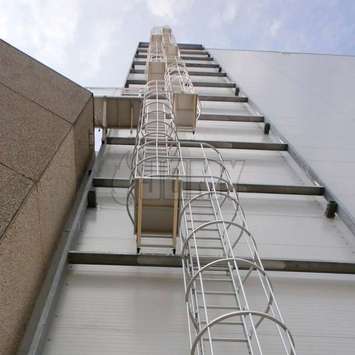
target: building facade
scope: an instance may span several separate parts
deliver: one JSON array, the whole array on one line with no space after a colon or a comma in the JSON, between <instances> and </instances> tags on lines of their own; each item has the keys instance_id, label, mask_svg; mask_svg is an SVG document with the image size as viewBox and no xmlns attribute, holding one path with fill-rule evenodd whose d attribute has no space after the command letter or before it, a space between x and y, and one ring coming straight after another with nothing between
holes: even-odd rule
<instances>
[{"instance_id":1,"label":"building facade","mask_svg":"<svg viewBox=\"0 0 355 355\"><path fill-rule=\"evenodd\" d=\"M237 74L234 81L219 63L224 63L233 71L235 57L216 50L207 50L201 45L176 43L170 28L164 27L151 30L150 42L139 42L124 88L92 88L95 104L95 125L102 133L95 163L77 196L69 222L53 262L53 272L48 274L29 326L19 348L21 354L115 354L119 353L142 354L352 354L355 343L353 322L354 314L354 261L355 245L348 214L343 214L343 207L317 178L319 173L309 168L312 161L302 158L273 123L270 107L260 100L262 93L254 76L252 86L247 87L248 76L237 63L235 71L244 81L240 88ZM267 116L261 111L264 106L268 111Z\"/></svg>"}]
</instances>

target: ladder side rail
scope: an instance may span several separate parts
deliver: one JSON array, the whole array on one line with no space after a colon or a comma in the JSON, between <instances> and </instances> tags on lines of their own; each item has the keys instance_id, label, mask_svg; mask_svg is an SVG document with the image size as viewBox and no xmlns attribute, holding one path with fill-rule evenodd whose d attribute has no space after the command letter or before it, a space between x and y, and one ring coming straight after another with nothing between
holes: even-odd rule
<instances>
[{"instance_id":1,"label":"ladder side rail","mask_svg":"<svg viewBox=\"0 0 355 355\"><path fill-rule=\"evenodd\" d=\"M213 199L211 199L211 203L212 207L214 213L215 221L220 221L223 223L218 223L218 233L221 240L221 244L223 247L224 254L228 256L224 240L223 239L225 238L224 234L228 234L228 232L224 222L224 217L219 206L219 202L214 184L214 179L212 179L212 174L207 156L206 155L203 145L201 143L201 149L203 154L204 164L204 168L203 173L205 174L206 186L208 191ZM233 269L229 262L228 267L230 275L233 275L233 271L237 272L238 287L233 277L231 278L233 283L233 287L235 291L235 295L237 306L241 309L249 307L246 297L244 297L238 265L234 262ZM246 319L242 317L243 328L246 339L250 348L251 355L253 353L253 349L249 337L249 331L247 327ZM256 334L256 340L258 349L261 355L262 352L260 343L258 338ZM253 319L250 316L249 319L253 331L255 327ZM239 295L239 294L239 290L242 290L242 300ZM220 229L221 225L224 231L223 236Z\"/></svg>"},{"instance_id":2,"label":"ladder side rail","mask_svg":"<svg viewBox=\"0 0 355 355\"><path fill-rule=\"evenodd\" d=\"M198 250L195 234L193 234L193 247L195 251L195 257L193 261L190 244L189 242L189 248L188 255L190 259L190 266L193 271L194 265L194 260L198 269L202 268L201 267ZM205 321L208 322L209 319L207 310L206 299L204 293L202 295L203 310L204 312ZM209 345L211 353L213 355L213 347L211 333L210 329L208 329L208 333ZM198 299L196 293L194 295L196 304L195 306L197 314L199 314L199 304ZM192 208L190 203L188 203L188 213L191 220L193 215ZM202 277L200 277L199 280L201 290L205 289L204 288ZM204 351L204 345L202 341L200 345L203 355ZM198 331L200 330L201 324L200 316L198 316L199 326ZM188 231L187 227L188 225L186 222L186 231L188 236ZM181 256L184 258L184 251ZM182 194L184 197L184 190ZM192 225L193 227L193 220ZM185 218L186 220L186 215Z\"/></svg>"},{"instance_id":3,"label":"ladder side rail","mask_svg":"<svg viewBox=\"0 0 355 355\"><path fill-rule=\"evenodd\" d=\"M258 264L263 268L261 260L258 252L257 247L255 240L252 236L251 233L247 233L249 238L246 238L246 241L253 258L256 256ZM276 306L276 313L273 308L272 304L270 308L273 316L278 318L283 324L284 320L281 313L279 308L276 302L276 297L274 296L272 288L269 279L266 279L266 281L269 291L272 295L273 302ZM279 325L276 325L278 331L282 341L284 347L287 352L288 350L287 345L286 345L283 334ZM259 270L257 269L258 276L266 296L268 296L265 286L264 281L260 274ZM242 219L243 223L243 227L247 230L249 230L246 221L244 212L243 210ZM229 238L227 238L229 249L230 247L230 253L234 256L233 248L232 247ZM286 333L288 341L292 349L293 345L289 333ZM231 183L231 178L227 169L226 171L227 176ZM245 292L243 284L241 289L244 297ZM237 195L232 183L229 185L234 188L233 194ZM253 327L253 334L257 335L256 331ZM206 154L203 148L204 157L206 158ZM221 161L224 160L220 154ZM249 239L251 239L251 244L250 246ZM221 216L223 212L220 210ZM247 300L246 296L245 294L246 302ZM257 325L261 325L258 322ZM296 351L293 348L292 351ZM236 264L236 268L238 268Z\"/></svg>"},{"instance_id":4,"label":"ladder side rail","mask_svg":"<svg viewBox=\"0 0 355 355\"><path fill-rule=\"evenodd\" d=\"M268 297L268 291L272 296L272 303L270 307L273 316L280 320L283 324L285 322L275 296L273 290L270 279L266 278L265 282L266 284L265 286L264 281L260 274L260 270L257 269L258 276L266 297ZM263 270L264 270L255 240L251 233L247 239L247 244L250 250L252 256L261 268ZM239 201L238 195L236 191L232 182L231 177L227 168L225 171L227 178L230 182L229 186L231 187L231 192ZM239 210L241 211L241 215L243 224L247 230L249 230L246 219L244 210L239 204ZM293 352L295 355L295 350L292 337L289 332L286 332L287 341L290 345ZM287 346L286 342L284 338L284 333L282 333L280 326L276 325L278 331L285 349L287 352ZM223 158L221 154L216 150L220 160L223 164ZM263 318L257 323L258 327ZM249 237L251 240L251 245L249 244ZM233 253L233 248L231 248L231 253ZM275 306L276 310L275 312L273 305Z\"/></svg>"}]
</instances>

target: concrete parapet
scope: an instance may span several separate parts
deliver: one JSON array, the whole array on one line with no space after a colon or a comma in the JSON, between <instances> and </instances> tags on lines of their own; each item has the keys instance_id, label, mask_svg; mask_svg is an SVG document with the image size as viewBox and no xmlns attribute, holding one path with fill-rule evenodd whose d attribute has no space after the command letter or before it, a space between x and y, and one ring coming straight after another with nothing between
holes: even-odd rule
<instances>
[{"instance_id":1,"label":"concrete parapet","mask_svg":"<svg viewBox=\"0 0 355 355\"><path fill-rule=\"evenodd\" d=\"M2 321L0 325L0 354L11 354L15 352L29 318L38 291L47 269L52 254L62 230L80 181L94 152L93 131L93 98L90 92L6 43L0 40L0 280L0 312Z\"/></svg>"}]
</instances>

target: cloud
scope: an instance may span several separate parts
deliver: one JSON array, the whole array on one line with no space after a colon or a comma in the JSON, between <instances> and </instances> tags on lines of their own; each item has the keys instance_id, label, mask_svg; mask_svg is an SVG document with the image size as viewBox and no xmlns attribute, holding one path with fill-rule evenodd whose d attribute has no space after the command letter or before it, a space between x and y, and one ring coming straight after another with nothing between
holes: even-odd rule
<instances>
[{"instance_id":1,"label":"cloud","mask_svg":"<svg viewBox=\"0 0 355 355\"><path fill-rule=\"evenodd\" d=\"M223 10L222 13L221 22L224 23L228 23L228 24L234 21L238 13L240 2L239 2L235 0L231 0L233 1L228 1L225 6L222 6Z\"/></svg>"},{"instance_id":2,"label":"cloud","mask_svg":"<svg viewBox=\"0 0 355 355\"><path fill-rule=\"evenodd\" d=\"M68 46L73 43L80 11L79 0L45 1L36 0L26 1L21 0L16 7L15 2L6 2L4 8L2 5L2 14L0 24L0 34L5 39L28 52L38 59L50 62L53 67L60 68L67 55Z\"/></svg>"},{"instance_id":3,"label":"cloud","mask_svg":"<svg viewBox=\"0 0 355 355\"><path fill-rule=\"evenodd\" d=\"M24 8L26 15L27 21L20 22L19 34L23 35L26 31L27 36L38 49L41 50L51 47L55 48L55 51L62 50L65 45L73 39L77 22L79 11L79 2L75 0L66 0L59 2L44 2L35 0L33 1L24 2ZM11 31L17 31L18 25L11 27ZM12 10L17 11L13 7Z\"/></svg>"},{"instance_id":4,"label":"cloud","mask_svg":"<svg viewBox=\"0 0 355 355\"><path fill-rule=\"evenodd\" d=\"M274 20L271 25L270 28L270 33L272 37L275 37L278 33L280 29L282 24L280 20Z\"/></svg>"},{"instance_id":5,"label":"cloud","mask_svg":"<svg viewBox=\"0 0 355 355\"><path fill-rule=\"evenodd\" d=\"M175 23L180 14L192 7L194 0L145 0L149 10L150 10L151 14L158 17L167 18L168 21Z\"/></svg>"},{"instance_id":6,"label":"cloud","mask_svg":"<svg viewBox=\"0 0 355 355\"><path fill-rule=\"evenodd\" d=\"M121 85L125 77L138 41L148 40L150 29L155 25L167 24L172 26L177 40L183 42L201 43L208 47L295 51L344 53L355 54L355 27L353 19L355 15L355 2L351 0L336 0L330 1L312 0L220 0L215 2L203 0L107 0L65 0L57 1L35 0L0 0L0 37L53 68L83 85Z\"/></svg>"}]
</instances>

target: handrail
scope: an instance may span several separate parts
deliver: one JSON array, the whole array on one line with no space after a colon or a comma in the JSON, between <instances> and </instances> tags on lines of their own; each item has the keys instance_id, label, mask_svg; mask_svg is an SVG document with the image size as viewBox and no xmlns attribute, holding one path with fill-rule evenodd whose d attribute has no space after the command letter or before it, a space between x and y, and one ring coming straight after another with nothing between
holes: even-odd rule
<instances>
[{"instance_id":1,"label":"handrail","mask_svg":"<svg viewBox=\"0 0 355 355\"><path fill-rule=\"evenodd\" d=\"M245 258L237 257L233 257L231 258L223 258L212 261L205 265L196 272L189 280L186 287L185 292L185 302L188 302L190 290L193 284L200 275L211 267L217 264L225 262L235 262L233 263L240 262L248 264L251 266L250 271L254 270L254 268L258 270L267 280L271 286L271 282L267 274L264 269L260 267L257 263ZM269 296L267 304L264 313L268 313L274 299L272 285L269 291ZM261 322L256 324L257 329ZM243 282L246 282L246 278L244 278Z\"/></svg>"},{"instance_id":2,"label":"handrail","mask_svg":"<svg viewBox=\"0 0 355 355\"><path fill-rule=\"evenodd\" d=\"M195 350L198 343L205 332L214 325L226 319L237 316L250 315L255 315L270 320L275 323L285 331L291 339L291 344L290 342L291 350L290 355L295 355L295 344L291 333L287 326L283 322L268 314L262 312L246 310L241 311L237 311L228 313L214 319L205 326L199 333L196 337L192 345L190 354L193 355L195 354Z\"/></svg>"},{"instance_id":3,"label":"handrail","mask_svg":"<svg viewBox=\"0 0 355 355\"><path fill-rule=\"evenodd\" d=\"M243 226L237 223L232 221L220 220L214 220L200 225L190 233L188 237L184 240L181 253L183 255L190 239L194 236L195 233L204 228L214 224L219 224L226 223L227 225L231 225L236 227L247 234L250 237L254 240L254 238L248 230Z\"/></svg>"}]
</instances>

